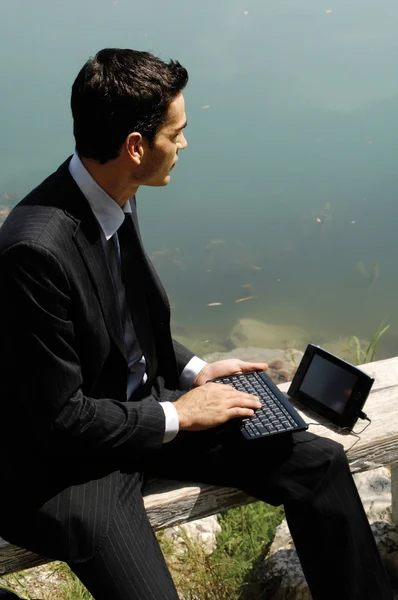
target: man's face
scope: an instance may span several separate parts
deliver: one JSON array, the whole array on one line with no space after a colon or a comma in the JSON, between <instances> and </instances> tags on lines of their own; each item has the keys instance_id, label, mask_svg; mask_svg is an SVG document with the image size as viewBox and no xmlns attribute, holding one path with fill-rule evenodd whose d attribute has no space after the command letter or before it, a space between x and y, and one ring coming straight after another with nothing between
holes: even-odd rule
<instances>
[{"instance_id":1,"label":"man's face","mask_svg":"<svg viewBox=\"0 0 398 600\"><path fill-rule=\"evenodd\" d=\"M163 186L168 184L170 180L170 172L174 167L178 159L178 151L187 148L187 142L183 130L187 124L187 120L185 112L185 104L183 95L179 94L173 102L169 105L166 122L160 129L155 137L152 149L145 140L144 144L144 155L142 163L141 184L149 186Z\"/></svg>"}]
</instances>

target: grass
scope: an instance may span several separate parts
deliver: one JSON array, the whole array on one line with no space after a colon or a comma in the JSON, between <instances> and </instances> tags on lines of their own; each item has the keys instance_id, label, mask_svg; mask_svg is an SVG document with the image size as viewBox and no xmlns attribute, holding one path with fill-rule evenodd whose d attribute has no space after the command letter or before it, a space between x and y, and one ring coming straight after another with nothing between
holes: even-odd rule
<instances>
[{"instance_id":1,"label":"grass","mask_svg":"<svg viewBox=\"0 0 398 600\"><path fill-rule=\"evenodd\" d=\"M193 542L185 535L181 527L181 534L184 541L184 554L175 556L169 542L160 533L158 537L180 596L185 600L243 600L255 599L254 590L256 586L254 571L257 565L261 562L273 539L277 525L282 521L284 514L282 507L277 508L258 502L226 511L218 516L221 529L217 536L217 548L211 555L207 555L199 544Z\"/></svg>"},{"instance_id":2,"label":"grass","mask_svg":"<svg viewBox=\"0 0 398 600\"><path fill-rule=\"evenodd\" d=\"M369 343L366 347L363 347L359 339L355 336L350 336L347 341L347 344L353 348L355 352L355 356L356 364L358 365L374 361L377 348L380 339L383 334L389 329L390 325L384 325L384 320L373 335Z\"/></svg>"},{"instance_id":3,"label":"grass","mask_svg":"<svg viewBox=\"0 0 398 600\"><path fill-rule=\"evenodd\" d=\"M284 513L281 507L275 508L261 502L257 502L220 513L218 518L222 529L217 535L217 548L211 555L207 555L200 544L192 542L186 535L183 528L179 528L183 539L183 553L175 554L173 543L162 532L158 532L157 536L179 593L181 600L255 600L257 586L255 576L256 565L260 564L273 539L277 525L284 519ZM45 600L94 600L90 594L65 563L55 562L35 569L31 569L0 579L0 586L5 585L27 600L38 598ZM34 582L34 573L51 573L41 577L41 585L39 590Z\"/></svg>"},{"instance_id":4,"label":"grass","mask_svg":"<svg viewBox=\"0 0 398 600\"><path fill-rule=\"evenodd\" d=\"M41 566L29 569L0 578L0 589L4 588L12 591L25 600L31 600L40 598L40 600L94 600L85 587L65 563L59 561L55 561Z\"/></svg>"}]
</instances>

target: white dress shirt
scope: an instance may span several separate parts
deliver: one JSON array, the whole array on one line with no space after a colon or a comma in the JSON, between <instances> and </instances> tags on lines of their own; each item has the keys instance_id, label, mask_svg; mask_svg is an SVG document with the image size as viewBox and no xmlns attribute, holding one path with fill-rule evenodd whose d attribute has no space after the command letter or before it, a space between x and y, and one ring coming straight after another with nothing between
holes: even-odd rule
<instances>
[{"instance_id":1,"label":"white dress shirt","mask_svg":"<svg viewBox=\"0 0 398 600\"><path fill-rule=\"evenodd\" d=\"M75 152L68 167L73 178L88 202L101 228L101 237L105 254L111 265L112 244L116 243L117 250L120 262L120 251L117 234L117 230L124 221L125 213L132 213L132 208L129 200L121 207L100 187L85 168L78 156ZM130 372L127 387L127 399L141 385L147 380L145 357L142 356L137 366L137 358L133 356L128 356L128 364ZM164 411L166 421L164 442L170 441L177 435L179 428L178 415L173 403L164 401L160 403ZM189 390L196 376L207 363L195 355L185 367L180 377L180 388ZM126 310L127 304L125 289L120 278L113 273L122 313L130 313ZM127 348L131 347L131 338L135 336L131 316L124 323L124 336Z\"/></svg>"}]
</instances>

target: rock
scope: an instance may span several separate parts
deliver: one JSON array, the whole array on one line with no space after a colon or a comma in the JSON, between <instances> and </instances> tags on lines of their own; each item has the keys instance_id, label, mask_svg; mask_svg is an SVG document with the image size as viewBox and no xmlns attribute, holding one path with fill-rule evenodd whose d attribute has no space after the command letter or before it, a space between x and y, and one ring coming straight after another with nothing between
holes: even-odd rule
<instances>
[{"instance_id":1,"label":"rock","mask_svg":"<svg viewBox=\"0 0 398 600\"><path fill-rule=\"evenodd\" d=\"M304 353L294 348L286 350L275 348L270 348L249 346L247 347L237 347L229 351L215 351L209 352L202 356L204 361L211 362L217 360L221 360L229 358L239 358L246 361L264 361L270 363L270 361L279 360L286 361L293 366L297 366Z\"/></svg>"},{"instance_id":2,"label":"rock","mask_svg":"<svg viewBox=\"0 0 398 600\"><path fill-rule=\"evenodd\" d=\"M392 552L386 557L384 561L386 569L391 581L394 586L398 587L398 550L393 552Z\"/></svg>"},{"instance_id":3,"label":"rock","mask_svg":"<svg viewBox=\"0 0 398 600\"><path fill-rule=\"evenodd\" d=\"M268 362L268 368L267 373L276 384L287 382L292 380L295 374L297 369L297 365L296 361L291 362L290 356L285 360L279 358L272 360Z\"/></svg>"},{"instance_id":4,"label":"rock","mask_svg":"<svg viewBox=\"0 0 398 600\"><path fill-rule=\"evenodd\" d=\"M210 362L232 358L239 358L244 361L267 362L269 367L267 372L275 383L279 384L287 381L291 381L303 355L301 351L294 349L284 350L278 349L251 347L246 348L240 347L227 352L213 352L203 356L203 360Z\"/></svg>"},{"instance_id":5,"label":"rock","mask_svg":"<svg viewBox=\"0 0 398 600\"><path fill-rule=\"evenodd\" d=\"M382 521L391 524L391 475L389 469L385 467L380 468L355 474L354 479L369 521L371 524Z\"/></svg>"},{"instance_id":6,"label":"rock","mask_svg":"<svg viewBox=\"0 0 398 600\"><path fill-rule=\"evenodd\" d=\"M398 528L397 526L387 522L379 521L371 524L371 528L377 544L381 556L384 562L388 556L393 552L398 551Z\"/></svg>"},{"instance_id":7,"label":"rock","mask_svg":"<svg viewBox=\"0 0 398 600\"><path fill-rule=\"evenodd\" d=\"M259 600L311 600L311 596L285 519L277 529L275 537L264 563L256 573L256 578L259 583L259 590L256 596ZM354 475L354 479L366 511L378 547L381 555L384 560L392 582L398 581L398 527L391 524L391 479L389 469L382 467L377 469Z\"/></svg>"},{"instance_id":8,"label":"rock","mask_svg":"<svg viewBox=\"0 0 398 600\"><path fill-rule=\"evenodd\" d=\"M274 539L263 565L256 572L255 577L258 582L256 596L257 600L311 600L311 596L301 566L298 556L294 548L292 539L285 519L277 528Z\"/></svg>"},{"instance_id":9,"label":"rock","mask_svg":"<svg viewBox=\"0 0 398 600\"><path fill-rule=\"evenodd\" d=\"M181 529L183 529L188 538L193 541L201 544L207 554L211 554L216 548L216 533L222 530L217 519L217 515L213 515L208 517L183 524L179 526L167 528L164 532L165 536L169 538L174 544L174 548L175 554L182 554L185 550L185 541L184 536L181 532Z\"/></svg>"},{"instance_id":10,"label":"rock","mask_svg":"<svg viewBox=\"0 0 398 600\"><path fill-rule=\"evenodd\" d=\"M244 318L239 320L233 328L227 342L231 344L232 348L237 347L247 347L251 346L273 348L289 348L293 347L304 348L307 344L309 340L309 334L302 328L292 325L278 325L266 323L258 320Z\"/></svg>"}]
</instances>

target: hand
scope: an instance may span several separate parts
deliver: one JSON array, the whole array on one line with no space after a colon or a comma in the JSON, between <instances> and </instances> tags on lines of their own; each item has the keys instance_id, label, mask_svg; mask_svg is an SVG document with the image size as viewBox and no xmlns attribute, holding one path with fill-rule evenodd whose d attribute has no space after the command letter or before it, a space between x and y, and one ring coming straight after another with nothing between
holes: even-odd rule
<instances>
[{"instance_id":1,"label":"hand","mask_svg":"<svg viewBox=\"0 0 398 600\"><path fill-rule=\"evenodd\" d=\"M243 393L228 385L213 383L206 383L194 389L193 389L182 396L177 400L173 404L177 411L180 430L192 430L190 431L209 429L217 426L237 417L242 418L252 416L255 410L261 407L261 404L257 397L250 394Z\"/></svg>"},{"instance_id":2,"label":"hand","mask_svg":"<svg viewBox=\"0 0 398 600\"><path fill-rule=\"evenodd\" d=\"M207 365L199 372L193 383L193 387L197 387L202 385L209 381L219 377L232 375L250 371L262 371L267 370L268 366L267 363L257 363L245 362L239 359L228 359L214 362Z\"/></svg>"}]
</instances>

